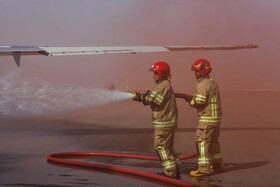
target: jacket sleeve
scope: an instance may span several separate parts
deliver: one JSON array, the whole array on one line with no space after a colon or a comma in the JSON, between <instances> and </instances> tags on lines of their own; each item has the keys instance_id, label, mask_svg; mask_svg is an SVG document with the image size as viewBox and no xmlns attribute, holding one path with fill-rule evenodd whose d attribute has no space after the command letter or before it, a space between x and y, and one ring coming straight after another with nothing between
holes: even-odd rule
<instances>
[{"instance_id":1,"label":"jacket sleeve","mask_svg":"<svg viewBox=\"0 0 280 187\"><path fill-rule=\"evenodd\" d=\"M207 87L205 85L199 84L198 85L196 90L196 94L195 92L194 96L190 102L190 105L195 108L199 108L204 106L206 104L207 98Z\"/></svg>"},{"instance_id":2,"label":"jacket sleeve","mask_svg":"<svg viewBox=\"0 0 280 187\"><path fill-rule=\"evenodd\" d=\"M162 89L154 89L151 93L150 95L149 95L145 98L146 102L150 105L155 105L160 106L162 105L164 100L166 96L166 92L165 88L160 88Z\"/></svg>"}]
</instances>

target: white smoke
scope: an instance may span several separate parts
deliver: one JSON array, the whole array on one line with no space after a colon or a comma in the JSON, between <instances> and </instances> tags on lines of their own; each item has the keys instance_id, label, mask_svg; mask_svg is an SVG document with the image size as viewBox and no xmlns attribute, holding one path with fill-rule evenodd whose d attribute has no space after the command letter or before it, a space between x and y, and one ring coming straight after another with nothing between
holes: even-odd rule
<instances>
[{"instance_id":1,"label":"white smoke","mask_svg":"<svg viewBox=\"0 0 280 187\"><path fill-rule=\"evenodd\" d=\"M0 114L9 116L13 116L48 115L73 111L102 105L110 103L129 99L133 97L133 94L125 92L102 89L86 87L79 87L67 84L56 84L34 80L25 80L17 77L15 72L11 72L7 75L0 78Z\"/></svg>"}]
</instances>

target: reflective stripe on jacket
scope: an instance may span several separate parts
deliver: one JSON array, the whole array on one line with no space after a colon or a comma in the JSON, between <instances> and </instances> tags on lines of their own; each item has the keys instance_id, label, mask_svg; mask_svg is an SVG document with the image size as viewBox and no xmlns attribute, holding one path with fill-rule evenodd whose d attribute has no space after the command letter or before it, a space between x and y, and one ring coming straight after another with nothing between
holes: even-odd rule
<instances>
[{"instance_id":1,"label":"reflective stripe on jacket","mask_svg":"<svg viewBox=\"0 0 280 187\"><path fill-rule=\"evenodd\" d=\"M213 122L217 123L221 122L222 116L221 100L218 86L213 79L208 76L206 77L202 77L198 79L199 82L196 89L196 92L193 98L190 103L191 107L192 106L196 103L196 104L203 105L196 110L198 110L199 122L209 122L213 123Z\"/></svg>"},{"instance_id":2,"label":"reflective stripe on jacket","mask_svg":"<svg viewBox=\"0 0 280 187\"><path fill-rule=\"evenodd\" d=\"M156 104L151 107L153 114L153 121L154 127L165 127L176 126L178 121L178 115L177 104L175 98L173 89L170 81L168 80L162 80L158 83L156 83L156 85L152 91L151 94L146 97L146 101L151 101Z\"/></svg>"}]
</instances>

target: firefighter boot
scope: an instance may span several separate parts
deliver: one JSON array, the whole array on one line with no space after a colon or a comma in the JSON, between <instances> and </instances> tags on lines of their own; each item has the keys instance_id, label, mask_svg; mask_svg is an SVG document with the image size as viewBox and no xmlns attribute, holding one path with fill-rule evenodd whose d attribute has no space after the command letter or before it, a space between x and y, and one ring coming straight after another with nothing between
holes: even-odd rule
<instances>
[{"instance_id":1,"label":"firefighter boot","mask_svg":"<svg viewBox=\"0 0 280 187\"><path fill-rule=\"evenodd\" d=\"M196 177L200 177L209 175L210 174L203 173L197 170L193 171L191 171L190 174L190 176Z\"/></svg>"},{"instance_id":2,"label":"firefighter boot","mask_svg":"<svg viewBox=\"0 0 280 187\"><path fill-rule=\"evenodd\" d=\"M164 176L164 177L173 178L179 180L181 180L181 175L179 174L175 175L177 176L172 177L167 175L163 172L159 173L157 173L157 175Z\"/></svg>"},{"instance_id":3,"label":"firefighter boot","mask_svg":"<svg viewBox=\"0 0 280 187\"><path fill-rule=\"evenodd\" d=\"M180 180L181 179L181 175L180 175L181 173L180 166L176 166L176 167L171 168L162 172L163 173L156 173L159 175L167 177L176 179Z\"/></svg>"}]
</instances>

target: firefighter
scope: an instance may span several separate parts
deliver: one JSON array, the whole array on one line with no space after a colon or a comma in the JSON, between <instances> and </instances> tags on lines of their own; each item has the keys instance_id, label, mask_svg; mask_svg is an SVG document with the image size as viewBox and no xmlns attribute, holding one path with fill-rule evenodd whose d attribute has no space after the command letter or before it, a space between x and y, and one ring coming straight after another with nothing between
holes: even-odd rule
<instances>
[{"instance_id":1,"label":"firefighter","mask_svg":"<svg viewBox=\"0 0 280 187\"><path fill-rule=\"evenodd\" d=\"M210 74L212 69L209 62L204 59L200 59L195 61L191 68L195 73L196 78L198 82L197 86L196 91L193 98L184 98L189 104L192 107L197 109L199 120L195 137L197 150L198 150L198 169L190 172L190 176L197 177L211 174L212 172L219 171L223 170L224 166L220 145L218 138L220 134L220 127L222 116L221 100L218 86L214 80L210 78Z\"/></svg>"},{"instance_id":2,"label":"firefighter","mask_svg":"<svg viewBox=\"0 0 280 187\"><path fill-rule=\"evenodd\" d=\"M151 93L148 91L144 94L139 94L137 91L133 100L140 102L143 102L144 105L148 105L151 107L153 115L152 115L154 130L154 147L156 152L159 157L163 167L163 172L157 174L169 177L180 179L180 163L178 158L173 147L174 141L174 133L177 126L178 120L178 111L173 89L171 83L169 79L167 79L171 77L169 64L165 62L156 62L150 69L154 74L155 86Z\"/></svg>"}]
</instances>

